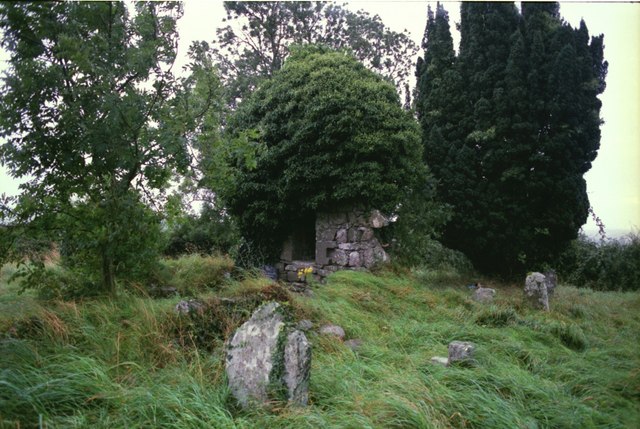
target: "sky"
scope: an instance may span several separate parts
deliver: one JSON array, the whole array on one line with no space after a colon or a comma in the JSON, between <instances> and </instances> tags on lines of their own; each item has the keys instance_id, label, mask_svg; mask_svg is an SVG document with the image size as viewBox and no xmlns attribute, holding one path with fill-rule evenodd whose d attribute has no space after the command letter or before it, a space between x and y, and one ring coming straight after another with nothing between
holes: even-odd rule
<instances>
[{"instance_id":1,"label":"sky","mask_svg":"<svg viewBox=\"0 0 640 429\"><path fill-rule=\"evenodd\" d=\"M560 11L565 20L576 28L584 18L591 35L604 34L605 58L609 63L606 91L599 97L603 103L601 114L603 119L601 147L591 170L585 175L589 198L595 214L601 218L610 237L615 237L633 231L638 232L640 225L640 24L640 3L594 2L561 2ZM426 14L428 3L435 9L435 2L394 0L388 1L349 1L346 7L352 10L364 9L372 14L378 14L386 25L395 31L407 30L416 44L420 44L426 22ZM215 37L215 29L223 25L222 20L225 16L222 2L207 0L186 0L184 4L184 15L178 25L180 37L179 53L183 59L192 40L212 41ZM10 178L4 168L0 167L0 193L16 194L18 182ZM452 30L459 21L459 3L443 1L444 6L449 13ZM590 219L584 227L584 233L594 236L597 230L594 222ZM6 54L0 51L0 61L6 60ZM459 36L454 32L454 43L459 43ZM183 60L176 65L184 65Z\"/></svg>"}]
</instances>

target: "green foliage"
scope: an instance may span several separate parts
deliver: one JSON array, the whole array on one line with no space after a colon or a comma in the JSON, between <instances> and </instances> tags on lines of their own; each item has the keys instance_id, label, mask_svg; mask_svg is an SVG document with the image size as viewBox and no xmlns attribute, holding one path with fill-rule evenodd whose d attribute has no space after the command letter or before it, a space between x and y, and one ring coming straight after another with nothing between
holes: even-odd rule
<instances>
[{"instance_id":1,"label":"green foliage","mask_svg":"<svg viewBox=\"0 0 640 429\"><path fill-rule=\"evenodd\" d=\"M267 249L267 258L275 257L282 238L289 228L317 211L349 206L361 206L365 209L376 208L390 214L410 194L427 183L428 177L422 162L418 128L409 114L402 109L393 86L360 64L350 55L320 47L301 48L292 54L282 69L243 102L229 125L230 134L253 129L260 130L260 149L254 169L246 165L243 159L231 158L231 165L236 167L233 183L222 195L231 213L237 216L240 232L258 247Z\"/></svg>"},{"instance_id":2,"label":"green foliage","mask_svg":"<svg viewBox=\"0 0 640 429\"><path fill-rule=\"evenodd\" d=\"M581 236L571 244L558 261L557 271L562 274L565 281L578 287L585 287L597 290L635 291L640 289L640 236L636 233L616 240L609 240L598 243L590 240L586 236Z\"/></svg>"},{"instance_id":3,"label":"green foliage","mask_svg":"<svg viewBox=\"0 0 640 429\"><path fill-rule=\"evenodd\" d=\"M163 251L164 254L172 257L190 253L210 254L215 253L228 253L238 241L236 229L231 218L223 212L217 210L211 205L205 203L198 216L184 216L174 225L169 235L168 242Z\"/></svg>"},{"instance_id":4,"label":"green foliage","mask_svg":"<svg viewBox=\"0 0 640 429\"><path fill-rule=\"evenodd\" d=\"M17 238L24 236L44 237L50 241L63 241L66 249L73 249L73 266L91 254L89 265L94 268L99 258L102 291L114 294L116 276L126 277L137 270L138 262L155 251L156 219L145 207L159 196L152 191L165 189L174 173L184 171L189 164L187 140L202 124L204 115L211 104L212 82L216 80L212 68L195 49L192 53L194 75L178 80L171 72L177 44L176 20L183 13L179 3L137 3L131 17L126 4L114 2L5 3L0 6L0 26L3 32L2 45L10 54L10 66L0 88L0 134L7 140L0 148L0 161L15 177L29 179L21 186L22 194L12 202L2 205L2 219L10 238L1 258L21 257L10 249Z\"/></svg>"},{"instance_id":5,"label":"green foliage","mask_svg":"<svg viewBox=\"0 0 640 429\"><path fill-rule=\"evenodd\" d=\"M447 12L439 5L435 14L429 12L424 42L425 56L418 62L416 107L422 128L426 160L439 184L438 197L453 208L453 215L443 234L443 244L465 252L480 270L515 276L553 260L575 236L586 220L589 206L583 175L589 170L599 148L600 102L597 97L604 89L607 66L602 53L602 36L590 38L583 22L577 30L562 21L556 4L524 4L520 13L512 3L493 3L474 2L461 4L461 38L459 55L453 53Z\"/></svg>"},{"instance_id":6,"label":"green foliage","mask_svg":"<svg viewBox=\"0 0 640 429\"><path fill-rule=\"evenodd\" d=\"M244 98L257 87L260 80L271 76L282 67L291 52L291 46L295 44L320 44L336 49L349 49L357 59L370 69L381 74L394 83L400 91L407 79L411 61L417 50L407 32L397 33L385 26L378 15L370 16L366 11L351 12L342 6L325 2L241 2L229 1L224 4L228 20L233 24L217 30L218 37L214 51L233 101Z\"/></svg>"},{"instance_id":7,"label":"green foliage","mask_svg":"<svg viewBox=\"0 0 640 429\"><path fill-rule=\"evenodd\" d=\"M161 267L159 271L158 279L161 284L175 287L180 295L185 296L192 296L206 291L219 288L225 283L227 278L234 268L234 262L227 256L201 256L197 254L193 254L174 259L166 259L161 261Z\"/></svg>"}]
</instances>

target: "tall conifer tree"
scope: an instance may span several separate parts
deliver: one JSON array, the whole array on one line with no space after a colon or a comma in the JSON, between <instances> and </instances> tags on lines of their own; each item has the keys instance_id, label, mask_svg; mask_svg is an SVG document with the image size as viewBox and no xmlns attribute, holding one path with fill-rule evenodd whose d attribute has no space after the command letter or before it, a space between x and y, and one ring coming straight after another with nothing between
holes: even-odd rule
<instances>
[{"instance_id":1,"label":"tall conifer tree","mask_svg":"<svg viewBox=\"0 0 640 429\"><path fill-rule=\"evenodd\" d=\"M590 39L584 21L577 30L562 22L557 4L523 4L521 15L512 3L463 3L461 7L461 35L460 52L453 68L440 74L419 72L430 68L427 59L437 55L435 39L437 19L429 15L424 49L432 50L418 66L418 83L417 108L425 136L426 159L440 183L439 196L452 207L455 215L445 231L444 240L449 246L462 250L483 270L506 273L528 269L550 261L577 233L586 220L589 205L583 176L590 168L599 148L600 102L597 97L604 90L607 65L603 58L602 36ZM460 84L447 86L448 92L434 96L439 79ZM447 113L432 121L434 111ZM432 108L440 102L441 109Z\"/></svg>"}]
</instances>

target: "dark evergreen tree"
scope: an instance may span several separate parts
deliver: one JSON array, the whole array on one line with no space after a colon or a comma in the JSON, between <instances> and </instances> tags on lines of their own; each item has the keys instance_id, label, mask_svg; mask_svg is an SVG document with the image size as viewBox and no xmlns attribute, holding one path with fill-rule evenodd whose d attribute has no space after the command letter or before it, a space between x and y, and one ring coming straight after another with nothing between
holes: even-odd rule
<instances>
[{"instance_id":1,"label":"dark evergreen tree","mask_svg":"<svg viewBox=\"0 0 640 429\"><path fill-rule=\"evenodd\" d=\"M561 20L557 4L523 4L521 15L512 3L463 3L461 7L461 46L454 68L443 75L459 74L459 86L448 85L448 94L440 100L451 109L441 123L424 121L432 116L426 108L439 101L417 105L426 140L426 158L439 184L439 197L454 208L454 217L445 230L444 240L449 246L462 250L483 270L504 273L515 272L551 261L575 235L586 220L589 205L583 176L589 169L599 146L600 102L596 96L603 91L607 65L603 58L602 36L590 39L584 22L575 30ZM427 100L435 98L433 90L439 76L428 77L419 89L426 88ZM426 36L435 20L429 16Z\"/></svg>"}]
</instances>

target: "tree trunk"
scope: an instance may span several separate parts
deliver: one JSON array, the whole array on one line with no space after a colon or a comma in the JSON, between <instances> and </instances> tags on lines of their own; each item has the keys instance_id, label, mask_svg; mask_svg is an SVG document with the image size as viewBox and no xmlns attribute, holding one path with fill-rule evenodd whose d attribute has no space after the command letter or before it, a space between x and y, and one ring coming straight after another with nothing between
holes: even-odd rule
<instances>
[{"instance_id":1,"label":"tree trunk","mask_svg":"<svg viewBox=\"0 0 640 429\"><path fill-rule=\"evenodd\" d=\"M114 271L112 258L108 254L106 250L102 250L102 261L103 291L111 296L115 296L116 290Z\"/></svg>"}]
</instances>

